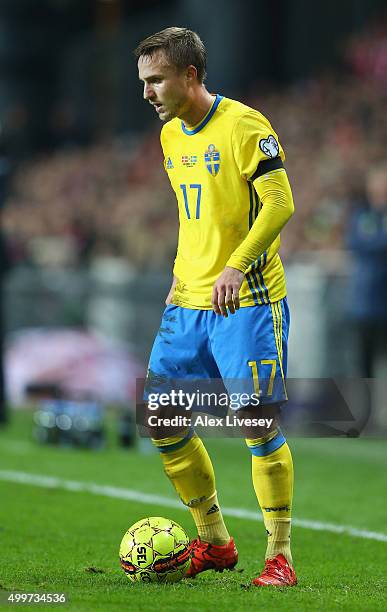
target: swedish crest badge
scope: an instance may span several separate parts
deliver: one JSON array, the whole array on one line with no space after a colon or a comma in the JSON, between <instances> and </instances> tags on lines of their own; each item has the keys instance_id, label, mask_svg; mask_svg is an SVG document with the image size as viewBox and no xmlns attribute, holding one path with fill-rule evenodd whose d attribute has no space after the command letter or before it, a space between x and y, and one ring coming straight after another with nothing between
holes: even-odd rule
<instances>
[{"instance_id":1,"label":"swedish crest badge","mask_svg":"<svg viewBox=\"0 0 387 612\"><path fill-rule=\"evenodd\" d=\"M216 176L218 174L220 167L220 152L216 148L214 144L210 144L204 154L205 163L207 169L212 176Z\"/></svg>"}]
</instances>

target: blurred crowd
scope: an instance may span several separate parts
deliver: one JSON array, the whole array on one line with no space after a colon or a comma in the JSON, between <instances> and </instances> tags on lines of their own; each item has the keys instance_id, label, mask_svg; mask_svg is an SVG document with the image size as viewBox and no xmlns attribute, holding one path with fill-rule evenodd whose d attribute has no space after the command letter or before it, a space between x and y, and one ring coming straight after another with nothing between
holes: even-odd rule
<instances>
[{"instance_id":1,"label":"blurred crowd","mask_svg":"<svg viewBox=\"0 0 387 612\"><path fill-rule=\"evenodd\" d=\"M136 267L151 268L162 266L170 258L175 247L173 233L170 226L176 219L176 211L164 177L158 135L147 136L140 142L106 141L84 149L59 151L52 155L24 163L18 170L13 180L12 188L3 213L3 226L6 232L11 259L14 263L27 262L42 265L76 265L89 263L91 259L101 256L124 257Z\"/></svg>"},{"instance_id":2,"label":"blurred crowd","mask_svg":"<svg viewBox=\"0 0 387 612\"><path fill-rule=\"evenodd\" d=\"M13 263L23 262L51 265L72 265L87 264L95 257L106 255L123 258L138 269L164 269L172 266L177 241L177 207L164 170L159 138L159 127L156 123L153 131L139 138L107 140L85 148L59 150L54 154L25 162L16 171L3 213L3 223ZM287 156L286 165L293 189L297 213L283 236L282 253L285 259L294 258L303 253L312 251L337 252L345 246L345 233L352 210L366 200L365 187L367 174L374 164L380 164L386 157L387 125L387 83L380 71L387 54L387 32L379 27L378 42L366 55L364 49L370 49L372 37L368 34L351 40L346 50L346 64L340 70L289 86L280 91L257 84L242 99L266 115L279 135Z\"/></svg>"}]
</instances>

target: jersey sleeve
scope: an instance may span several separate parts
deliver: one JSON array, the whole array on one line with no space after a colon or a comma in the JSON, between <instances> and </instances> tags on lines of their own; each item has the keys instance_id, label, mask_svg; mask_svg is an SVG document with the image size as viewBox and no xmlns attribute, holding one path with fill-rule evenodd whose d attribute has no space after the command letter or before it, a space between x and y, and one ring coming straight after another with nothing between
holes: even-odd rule
<instances>
[{"instance_id":1,"label":"jersey sleeve","mask_svg":"<svg viewBox=\"0 0 387 612\"><path fill-rule=\"evenodd\" d=\"M244 273L248 270L251 264L258 259L277 237L294 212L294 206L292 194L286 172L283 168L268 173L256 179L254 185L262 204L261 210L246 237L232 254L226 265L237 269Z\"/></svg>"},{"instance_id":2,"label":"jersey sleeve","mask_svg":"<svg viewBox=\"0 0 387 612\"><path fill-rule=\"evenodd\" d=\"M266 172L282 167L285 159L285 154L277 136L270 123L264 116L257 112L249 111L240 117L236 123L232 135L232 143L235 160L241 176L247 180L254 180Z\"/></svg>"}]
</instances>

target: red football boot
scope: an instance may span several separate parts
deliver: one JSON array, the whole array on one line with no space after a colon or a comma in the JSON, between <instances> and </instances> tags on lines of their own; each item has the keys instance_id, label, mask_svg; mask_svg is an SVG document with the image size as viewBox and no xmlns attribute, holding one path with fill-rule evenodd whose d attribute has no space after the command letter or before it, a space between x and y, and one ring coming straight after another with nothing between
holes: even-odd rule
<instances>
[{"instance_id":1,"label":"red football boot","mask_svg":"<svg viewBox=\"0 0 387 612\"><path fill-rule=\"evenodd\" d=\"M221 572L225 569L232 570L237 563L238 559L238 553L232 537L226 545L220 546L201 541L199 537L190 543L191 550L191 563L186 576L192 578L201 572L212 569Z\"/></svg>"},{"instance_id":2,"label":"red football boot","mask_svg":"<svg viewBox=\"0 0 387 612\"><path fill-rule=\"evenodd\" d=\"M278 554L275 558L266 560L264 569L260 576L253 580L252 584L256 586L273 586L277 587L284 586L294 586L297 584L297 580L295 572L282 554Z\"/></svg>"}]
</instances>

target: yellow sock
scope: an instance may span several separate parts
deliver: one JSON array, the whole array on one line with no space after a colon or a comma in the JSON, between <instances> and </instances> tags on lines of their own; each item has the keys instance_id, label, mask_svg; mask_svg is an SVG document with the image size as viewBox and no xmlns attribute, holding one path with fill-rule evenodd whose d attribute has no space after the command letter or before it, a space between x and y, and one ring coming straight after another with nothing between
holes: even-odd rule
<instances>
[{"instance_id":1,"label":"yellow sock","mask_svg":"<svg viewBox=\"0 0 387 612\"><path fill-rule=\"evenodd\" d=\"M290 518L277 518L273 519L265 519L265 525L268 536L268 540L265 558L270 559L281 553L287 560L290 565L293 565L290 544L291 520Z\"/></svg>"},{"instance_id":2,"label":"yellow sock","mask_svg":"<svg viewBox=\"0 0 387 612\"><path fill-rule=\"evenodd\" d=\"M204 541L217 545L226 544L230 539L219 505L215 488L215 478L212 464L202 440L194 433L190 439L179 437L152 441L160 449L165 472L172 483L184 504L188 506L198 531L200 538Z\"/></svg>"},{"instance_id":3,"label":"yellow sock","mask_svg":"<svg viewBox=\"0 0 387 612\"><path fill-rule=\"evenodd\" d=\"M217 496L217 492L216 491L204 501L195 506L190 507L190 511L196 525L201 540L207 542L217 545L223 545L228 543L230 539L230 536L224 523Z\"/></svg>"},{"instance_id":4,"label":"yellow sock","mask_svg":"<svg viewBox=\"0 0 387 612\"><path fill-rule=\"evenodd\" d=\"M247 444L252 452L252 476L254 488L263 514L264 521L268 536L268 542L265 559L272 558L281 553L292 566L292 559L290 547L291 513L291 508L293 493L293 465L290 450L281 433L277 432L275 437L271 434L269 442L264 439L248 440ZM280 447L270 452L278 443L282 443Z\"/></svg>"}]
</instances>

